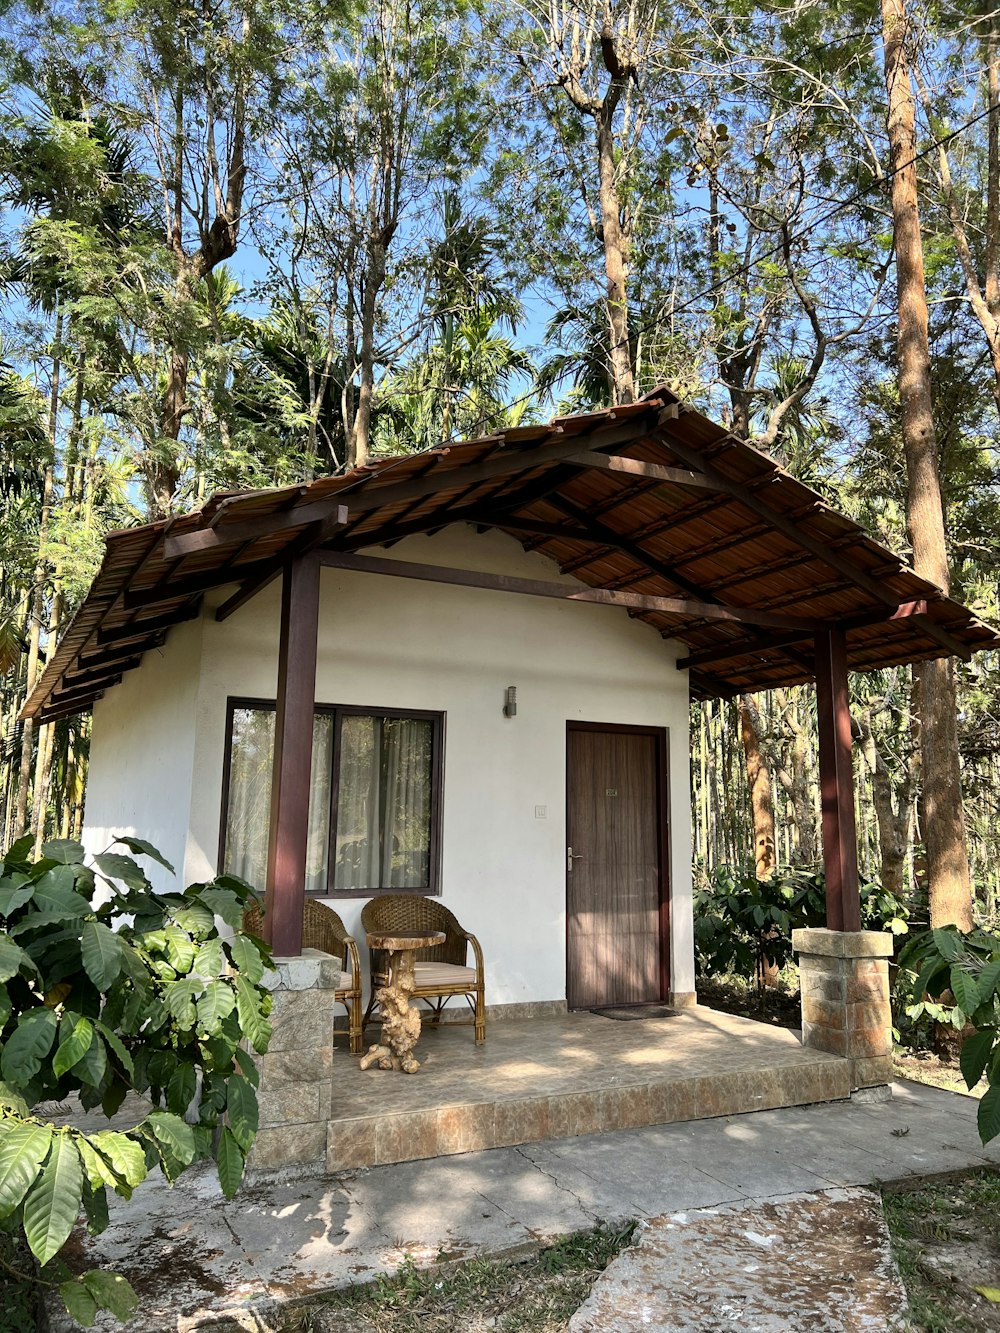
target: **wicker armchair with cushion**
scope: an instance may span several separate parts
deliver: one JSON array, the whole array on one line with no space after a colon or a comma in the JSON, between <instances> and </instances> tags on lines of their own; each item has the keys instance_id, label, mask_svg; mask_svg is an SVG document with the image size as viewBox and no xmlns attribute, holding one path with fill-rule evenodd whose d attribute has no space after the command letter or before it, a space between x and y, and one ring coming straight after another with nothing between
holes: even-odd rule
<instances>
[{"instance_id":1,"label":"wicker armchair with cushion","mask_svg":"<svg viewBox=\"0 0 1000 1333\"><path fill-rule=\"evenodd\" d=\"M316 949L340 959L342 967L341 985L335 993L337 1002L347 1009L350 1047L352 1054L360 1054L363 1046L361 973L359 952L354 938L348 934L341 918L333 909L313 899L306 899L304 903L302 947ZM248 909L244 915L244 929L251 934L263 936L263 913L259 905Z\"/></svg>"},{"instance_id":2,"label":"wicker armchair with cushion","mask_svg":"<svg viewBox=\"0 0 1000 1333\"><path fill-rule=\"evenodd\" d=\"M483 953L477 938L461 926L451 911L439 902L416 894L376 896L367 903L362 912L362 925L367 933L443 931L447 937L443 944L416 952L414 1000L425 1000L432 1010L431 1025L439 1024L446 1004L453 996L464 996L472 1012L476 1045L485 1041L485 998ZM372 991L362 1024L366 1026L377 1003L375 990L388 982L388 958L384 951L370 949ZM468 952L471 947L475 966L468 966Z\"/></svg>"}]
</instances>

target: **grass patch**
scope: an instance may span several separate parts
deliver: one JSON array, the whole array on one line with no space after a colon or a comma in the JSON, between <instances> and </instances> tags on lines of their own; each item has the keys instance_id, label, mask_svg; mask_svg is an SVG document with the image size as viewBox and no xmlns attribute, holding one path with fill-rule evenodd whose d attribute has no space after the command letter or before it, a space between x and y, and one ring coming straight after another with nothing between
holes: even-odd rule
<instances>
[{"instance_id":1,"label":"grass patch","mask_svg":"<svg viewBox=\"0 0 1000 1333\"><path fill-rule=\"evenodd\" d=\"M34 1333L38 1328L38 1304L39 1288L32 1279L19 1276L23 1274L34 1275L34 1262L26 1244L11 1234L0 1230L0 1333Z\"/></svg>"},{"instance_id":2,"label":"grass patch","mask_svg":"<svg viewBox=\"0 0 1000 1333\"><path fill-rule=\"evenodd\" d=\"M408 1259L395 1275L336 1292L319 1304L300 1310L283 1325L282 1333L311 1333L335 1324L328 1316L341 1316L343 1328L351 1327L350 1315L357 1319L357 1327L382 1333L465 1333L489 1329L509 1333L559 1333L586 1298L598 1276L631 1240L637 1223L631 1222L619 1227L600 1226L594 1230L570 1235L526 1260L515 1262L485 1258L473 1259L445 1268L419 1269Z\"/></svg>"},{"instance_id":3,"label":"grass patch","mask_svg":"<svg viewBox=\"0 0 1000 1333\"><path fill-rule=\"evenodd\" d=\"M892 1237L895 1257L908 1293L911 1319L918 1333L979 1333L1000 1328L1000 1305L976 1291L977 1287L1000 1288L1000 1239L997 1232L997 1220L1000 1215L1000 1172L987 1170L927 1183L915 1188L885 1190L882 1203Z\"/></svg>"}]
</instances>

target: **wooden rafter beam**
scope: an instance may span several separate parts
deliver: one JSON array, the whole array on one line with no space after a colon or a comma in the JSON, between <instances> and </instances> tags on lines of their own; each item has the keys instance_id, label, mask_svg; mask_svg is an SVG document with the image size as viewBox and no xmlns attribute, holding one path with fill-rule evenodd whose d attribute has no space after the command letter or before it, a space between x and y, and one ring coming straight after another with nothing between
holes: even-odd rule
<instances>
[{"instance_id":1,"label":"wooden rafter beam","mask_svg":"<svg viewBox=\"0 0 1000 1333\"><path fill-rule=\"evenodd\" d=\"M129 589L123 594L122 601L125 611L135 611L166 602L199 596L216 587L257 576L270 566L271 560L248 563L241 567L228 564L220 568L207 570L181 578L167 576L151 587L142 589Z\"/></svg>"},{"instance_id":2,"label":"wooden rafter beam","mask_svg":"<svg viewBox=\"0 0 1000 1333\"><path fill-rule=\"evenodd\" d=\"M57 721L64 718L78 716L82 713L90 710L95 702L103 697L103 689L92 693L88 692L83 702L71 703L57 707L47 705L40 709L35 719L43 724Z\"/></svg>"},{"instance_id":3,"label":"wooden rafter beam","mask_svg":"<svg viewBox=\"0 0 1000 1333\"><path fill-rule=\"evenodd\" d=\"M567 460L574 467L602 470L620 474L632 478L670 484L687 489L716 492L723 492L723 488L715 481L696 471L655 464L618 455L587 451L573 456Z\"/></svg>"},{"instance_id":4,"label":"wooden rafter beam","mask_svg":"<svg viewBox=\"0 0 1000 1333\"><path fill-rule=\"evenodd\" d=\"M140 655L115 662L90 670L74 671L63 676L63 690L75 692L82 688L106 688L113 678L115 682L126 672L138 667L142 661Z\"/></svg>"},{"instance_id":5,"label":"wooden rafter beam","mask_svg":"<svg viewBox=\"0 0 1000 1333\"><path fill-rule=\"evenodd\" d=\"M701 453L678 438L676 432L670 432L666 439L671 452L694 469L702 471L706 477L719 483L720 488L799 547L805 549L881 603L896 604L896 595L882 582L868 574L861 566L820 538L814 536L793 519L766 503L750 487L734 481L718 471Z\"/></svg>"},{"instance_id":6,"label":"wooden rafter beam","mask_svg":"<svg viewBox=\"0 0 1000 1333\"><path fill-rule=\"evenodd\" d=\"M820 622L791 616L774 615L751 608L731 608L685 598L674 598L547 582L511 576L331 551L321 551L321 563L327 566L357 572L378 574L495 591L618 607L626 610L695 617L724 622L792 629L811 634L821 628Z\"/></svg>"},{"instance_id":7,"label":"wooden rafter beam","mask_svg":"<svg viewBox=\"0 0 1000 1333\"><path fill-rule=\"evenodd\" d=\"M78 670L85 671L110 663L123 660L155 650L163 646L166 636L164 631L122 644L104 651L78 656L77 663Z\"/></svg>"},{"instance_id":8,"label":"wooden rafter beam","mask_svg":"<svg viewBox=\"0 0 1000 1333\"><path fill-rule=\"evenodd\" d=\"M119 683L121 679L121 674L109 678L101 683L85 688L55 692L50 696L46 706L47 710L64 709L71 710L76 709L89 708L94 699L98 694L102 694L108 688Z\"/></svg>"},{"instance_id":9,"label":"wooden rafter beam","mask_svg":"<svg viewBox=\"0 0 1000 1333\"><path fill-rule=\"evenodd\" d=\"M165 556L169 559L254 541L263 537L307 527L334 514L338 514L339 524L345 524L348 520L347 506L336 503L337 496L296 507L282 509L255 519L235 520L228 522L218 522L212 526L166 538L164 545Z\"/></svg>"},{"instance_id":10,"label":"wooden rafter beam","mask_svg":"<svg viewBox=\"0 0 1000 1333\"><path fill-rule=\"evenodd\" d=\"M166 631L175 625L196 618L201 608L197 603L172 613L158 616L132 620L126 625L98 629L96 638L98 647L106 647Z\"/></svg>"},{"instance_id":11,"label":"wooden rafter beam","mask_svg":"<svg viewBox=\"0 0 1000 1333\"><path fill-rule=\"evenodd\" d=\"M707 664L715 664L763 651L781 649L814 636L789 633L770 637L734 640L700 649L677 661L677 669L696 669ZM854 629L890 624L898 620L915 619L922 625L927 609L926 599L903 602L888 612L876 611L828 623L827 629L845 632Z\"/></svg>"},{"instance_id":12,"label":"wooden rafter beam","mask_svg":"<svg viewBox=\"0 0 1000 1333\"><path fill-rule=\"evenodd\" d=\"M418 499L430 498L446 490L461 490L467 493L474 486L501 479L519 472L527 473L552 463L561 463L587 449L602 449L641 439L649 433L655 417L652 408L648 419L638 416L624 422L600 426L589 432L564 436L560 427L552 428L560 434L559 442L530 448L511 447L499 450L484 462L448 469L436 468L425 477L396 484L373 485L374 476L361 490L347 489L340 493L355 516L373 509L406 504Z\"/></svg>"},{"instance_id":13,"label":"wooden rafter beam","mask_svg":"<svg viewBox=\"0 0 1000 1333\"><path fill-rule=\"evenodd\" d=\"M344 506L338 505L329 510L325 517L306 528L279 554L263 562L255 572L248 572L239 589L216 610L215 617L217 621L223 621L282 574L291 563L323 546L338 531L342 529L348 517L348 511Z\"/></svg>"}]
</instances>

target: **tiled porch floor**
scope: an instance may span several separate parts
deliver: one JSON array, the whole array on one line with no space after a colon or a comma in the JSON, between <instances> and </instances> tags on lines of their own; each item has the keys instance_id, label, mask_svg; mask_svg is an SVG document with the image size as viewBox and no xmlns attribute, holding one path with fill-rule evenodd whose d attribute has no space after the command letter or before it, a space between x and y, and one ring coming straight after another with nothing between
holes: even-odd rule
<instances>
[{"instance_id":1,"label":"tiled porch floor","mask_svg":"<svg viewBox=\"0 0 1000 1333\"><path fill-rule=\"evenodd\" d=\"M471 1027L425 1028L416 1053L423 1065L415 1076L373 1069L363 1071L340 1044L335 1052L332 1113L327 1140L327 1168L331 1171L399 1162L592 1133L834 1100L850 1096L849 1065L838 1057L803 1048L793 1032L699 1007L670 1018L621 1022L581 1012L554 1018L490 1022L484 1046L475 1047ZM377 1039L377 1027L368 1028L367 1041Z\"/></svg>"}]
</instances>

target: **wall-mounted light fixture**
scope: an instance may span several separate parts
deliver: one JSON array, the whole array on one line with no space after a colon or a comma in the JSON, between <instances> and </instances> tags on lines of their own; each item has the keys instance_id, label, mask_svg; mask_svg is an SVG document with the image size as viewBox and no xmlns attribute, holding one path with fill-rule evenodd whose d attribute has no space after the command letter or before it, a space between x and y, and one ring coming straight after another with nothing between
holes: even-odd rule
<instances>
[{"instance_id":1,"label":"wall-mounted light fixture","mask_svg":"<svg viewBox=\"0 0 1000 1333\"><path fill-rule=\"evenodd\" d=\"M517 708L516 695L517 693L516 686L511 685L506 687L504 699L503 714L506 718L512 718L516 716Z\"/></svg>"}]
</instances>

